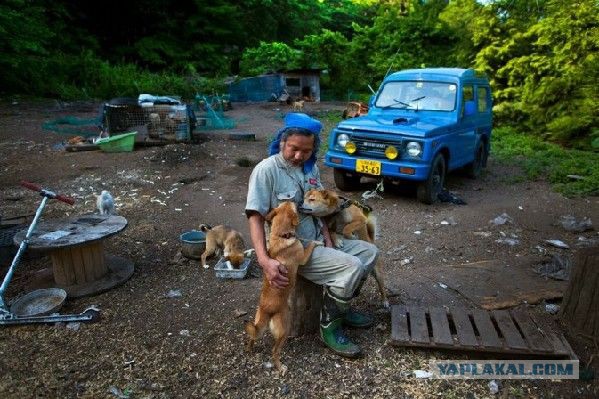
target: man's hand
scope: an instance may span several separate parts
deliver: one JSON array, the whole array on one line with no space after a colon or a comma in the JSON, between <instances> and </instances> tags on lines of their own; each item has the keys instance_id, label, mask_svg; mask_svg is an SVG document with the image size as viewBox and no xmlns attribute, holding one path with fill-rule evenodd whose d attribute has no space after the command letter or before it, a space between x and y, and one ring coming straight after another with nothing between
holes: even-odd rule
<instances>
[{"instance_id":1,"label":"man's hand","mask_svg":"<svg viewBox=\"0 0 599 399\"><path fill-rule=\"evenodd\" d=\"M261 263L260 264L269 282L273 287L278 288L284 288L289 284L289 280L287 276L287 270L284 265L280 264L277 260L269 258Z\"/></svg>"}]
</instances>

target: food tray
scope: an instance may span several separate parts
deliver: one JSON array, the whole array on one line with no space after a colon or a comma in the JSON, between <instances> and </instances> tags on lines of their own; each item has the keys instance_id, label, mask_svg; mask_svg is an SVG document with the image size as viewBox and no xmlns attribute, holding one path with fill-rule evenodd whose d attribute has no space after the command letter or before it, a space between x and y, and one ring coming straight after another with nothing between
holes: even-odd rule
<instances>
[{"instance_id":1,"label":"food tray","mask_svg":"<svg viewBox=\"0 0 599 399\"><path fill-rule=\"evenodd\" d=\"M214 268L216 275L216 277L226 279L242 279L246 277L249 267L251 260L250 258L245 258L243 263L240 265L239 269L234 268L226 261L221 257L217 263Z\"/></svg>"}]
</instances>

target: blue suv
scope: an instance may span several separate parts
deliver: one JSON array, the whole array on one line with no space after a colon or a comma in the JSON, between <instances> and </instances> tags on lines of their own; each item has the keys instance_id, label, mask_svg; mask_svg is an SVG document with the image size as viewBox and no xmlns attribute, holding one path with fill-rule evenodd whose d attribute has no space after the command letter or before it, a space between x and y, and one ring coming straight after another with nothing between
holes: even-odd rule
<instances>
[{"instance_id":1,"label":"blue suv","mask_svg":"<svg viewBox=\"0 0 599 399\"><path fill-rule=\"evenodd\" d=\"M470 176L477 177L486 165L489 152L492 126L492 100L489 80L470 69L446 68L409 69L394 73L385 78L377 93L371 98L369 111L367 115L342 121L329 135L329 148L325 156L325 164L333 168L336 187L344 191L358 190L361 176L378 176L393 180L405 180L417 182L417 196L420 201L429 204L435 202L443 188L446 173L459 168L466 168Z\"/></svg>"}]
</instances>

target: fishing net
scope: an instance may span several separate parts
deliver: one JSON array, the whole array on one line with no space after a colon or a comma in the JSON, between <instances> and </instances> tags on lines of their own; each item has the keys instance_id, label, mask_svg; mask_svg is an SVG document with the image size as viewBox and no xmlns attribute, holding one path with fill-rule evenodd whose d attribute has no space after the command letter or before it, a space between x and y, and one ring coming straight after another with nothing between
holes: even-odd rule
<instances>
[{"instance_id":1,"label":"fishing net","mask_svg":"<svg viewBox=\"0 0 599 399\"><path fill-rule=\"evenodd\" d=\"M215 95L209 96L198 94L195 98L194 106L197 117L197 121L196 130L207 130L232 129L236 127L236 123L234 119L224 115L224 112L231 109L231 102L228 95L223 96Z\"/></svg>"},{"instance_id":2,"label":"fishing net","mask_svg":"<svg viewBox=\"0 0 599 399\"><path fill-rule=\"evenodd\" d=\"M85 137L98 136L102 128L101 119L97 117L89 119L80 118L73 116L65 116L49 121L47 121L42 124L42 128L45 130L72 136L81 136Z\"/></svg>"}]
</instances>

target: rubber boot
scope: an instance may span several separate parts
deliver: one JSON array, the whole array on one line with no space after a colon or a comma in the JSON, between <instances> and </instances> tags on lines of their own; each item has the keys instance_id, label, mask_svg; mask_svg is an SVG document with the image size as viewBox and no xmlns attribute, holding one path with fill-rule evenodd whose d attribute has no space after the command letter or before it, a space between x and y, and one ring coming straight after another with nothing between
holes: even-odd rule
<instances>
[{"instance_id":1,"label":"rubber boot","mask_svg":"<svg viewBox=\"0 0 599 399\"><path fill-rule=\"evenodd\" d=\"M345 313L343 320L343 323L345 326L357 328L366 328L370 327L374 324L374 320L371 316L361 312L355 310L348 306L348 309ZM362 279L357 287L354 292L354 298L359 295L360 291L366 280L367 279Z\"/></svg>"},{"instance_id":2,"label":"rubber boot","mask_svg":"<svg viewBox=\"0 0 599 399\"><path fill-rule=\"evenodd\" d=\"M327 347L340 356L351 358L355 358L361 356L361 349L346 336L342 328L344 316L348 308L348 303L342 299L336 298L329 293L328 289L324 289L323 303L321 311L320 330L320 335L322 340Z\"/></svg>"}]
</instances>

